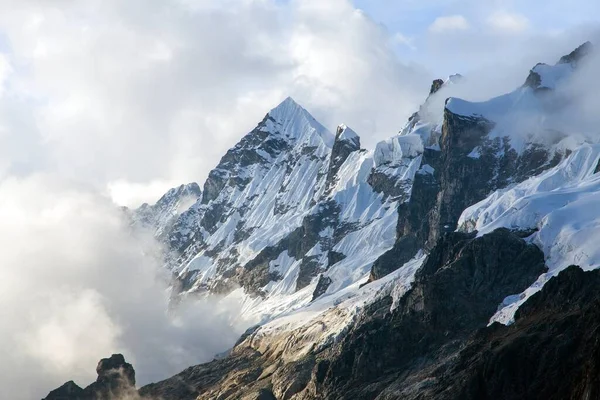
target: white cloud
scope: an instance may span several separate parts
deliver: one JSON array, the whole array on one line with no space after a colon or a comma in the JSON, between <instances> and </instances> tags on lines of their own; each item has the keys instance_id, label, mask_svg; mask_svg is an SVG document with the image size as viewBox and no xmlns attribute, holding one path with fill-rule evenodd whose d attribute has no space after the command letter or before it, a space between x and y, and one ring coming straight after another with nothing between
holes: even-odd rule
<instances>
[{"instance_id":1,"label":"white cloud","mask_svg":"<svg viewBox=\"0 0 600 400\"><path fill-rule=\"evenodd\" d=\"M406 46L412 50L416 50L416 46L414 44L414 39L403 34L399 32L395 32L397 33L394 33L391 39L392 43L398 45L402 45Z\"/></svg>"},{"instance_id":2,"label":"white cloud","mask_svg":"<svg viewBox=\"0 0 600 400\"><path fill-rule=\"evenodd\" d=\"M433 23L429 27L429 31L435 33L440 33L460 31L465 31L470 28L470 24L464 16L460 15L453 15L449 16L445 16L436 18Z\"/></svg>"},{"instance_id":3,"label":"white cloud","mask_svg":"<svg viewBox=\"0 0 600 400\"><path fill-rule=\"evenodd\" d=\"M521 33L529 29L530 25L529 19L523 15L515 13L510 13L506 11L497 11L487 18L487 23L491 29L497 32L513 34Z\"/></svg>"},{"instance_id":4,"label":"white cloud","mask_svg":"<svg viewBox=\"0 0 600 400\"><path fill-rule=\"evenodd\" d=\"M326 2L310 0L281 2L275 0L185 1L121 1L117 0L53 1L32 0L21 2L0 0L0 28L12 51L4 54L11 63L10 90L2 100L23 115L13 126L4 123L8 135L0 137L1 150L0 175L16 171L49 170L74 180L88 182L101 187L114 180L148 184L153 181L201 182L224 153L259 122L267 111L290 94L332 130L340 120L353 126L370 146L396 132L426 94L430 78L423 69L404 65L396 59L387 32L344 0ZM39 157L18 158L31 148L39 149Z\"/></svg>"},{"instance_id":5,"label":"white cloud","mask_svg":"<svg viewBox=\"0 0 600 400\"><path fill-rule=\"evenodd\" d=\"M118 205L133 208L138 207L145 202L152 204L170 189L178 186L182 183L175 181L151 181L147 183L138 183L121 180L112 181L107 184L107 195Z\"/></svg>"},{"instance_id":6,"label":"white cloud","mask_svg":"<svg viewBox=\"0 0 600 400\"><path fill-rule=\"evenodd\" d=\"M167 315L168 293L155 256L156 244L146 236L132 236L120 212L109 200L82 189L76 189L46 174L25 179L10 178L0 183L0 243L6 244L0 253L0 350L3 360L0 370L0 398L17 400L40 398L69 379L73 379L83 386L95 380L94 371L97 361L115 352L122 352L135 367L139 384L143 384L170 376L190 365L209 360L217 353L228 349L240 335L242 326L233 326L229 319L238 308L214 301L194 303L193 308L186 304L174 315Z\"/></svg>"}]
</instances>

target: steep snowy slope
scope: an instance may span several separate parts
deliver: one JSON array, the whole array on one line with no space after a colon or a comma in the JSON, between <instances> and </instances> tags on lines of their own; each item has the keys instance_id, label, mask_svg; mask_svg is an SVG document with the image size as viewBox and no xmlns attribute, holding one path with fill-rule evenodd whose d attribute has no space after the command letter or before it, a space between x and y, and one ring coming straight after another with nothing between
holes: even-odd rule
<instances>
[{"instance_id":1,"label":"steep snowy slope","mask_svg":"<svg viewBox=\"0 0 600 400\"><path fill-rule=\"evenodd\" d=\"M403 172L395 170L393 160L413 155L419 158L415 173L410 169L410 179L398 181L411 185L400 192L411 194L398 204L397 239L393 247L374 261L370 277L370 291L364 291L353 285L339 292L331 291L332 295L301 309L296 313L284 299L279 298L284 317L267 324L254 333L255 339L267 343L277 342L281 331L291 330L299 338L318 323L322 328L318 334L309 334L312 345L321 345L339 336L365 305L385 296L400 297L410 286L416 272L423 261L422 249L428 252L443 238L444 234L464 225L461 215L464 209L498 189L502 190L546 171L550 174L572 161L578 152L571 154L579 145L570 135L557 133L557 124L547 117L556 109L548 106L562 100L549 89L540 91L525 85L508 94L480 103L473 103L451 98L443 105L436 96L445 85L460 84L459 78L455 77L444 81L436 81L426 102L411 118L399 135L379 144L373 154L375 167L370 174L370 183L375 189L378 183L401 176ZM537 113L535 123L515 129L507 121L513 122L522 119L520 113ZM500 224L482 232L488 234L503 225L518 230L520 225ZM569 73L575 72L575 65L568 64ZM432 108L442 105L444 112L436 111ZM556 68L563 70L563 64L559 63ZM592 157L588 161L592 163L598 161ZM390 291L394 286L401 289ZM568 160L561 162L569 154Z\"/></svg>"},{"instance_id":2,"label":"steep snowy slope","mask_svg":"<svg viewBox=\"0 0 600 400\"><path fill-rule=\"evenodd\" d=\"M359 136L343 124L333 136L303 108L289 98L268 113L262 122L225 155L217 167L210 173L201 198L174 221L165 240L171 250L167 265L177 274L180 284L177 289L183 293L220 293L241 298L244 303L244 317L263 322L306 305L321 296L342 293L343 289L366 282L374 262L395 244L398 204L409 200L413 180L420 168L424 149L420 136L413 134L397 136L378 145L374 151L361 150Z\"/></svg>"},{"instance_id":3,"label":"steep snowy slope","mask_svg":"<svg viewBox=\"0 0 600 400\"><path fill-rule=\"evenodd\" d=\"M556 167L539 176L533 177L511 189L498 191L479 203L468 208L463 214L459 223L462 231L478 230L479 236L501 227L531 231L530 241L544 251L549 271L543 275L524 293L508 297L504 302L502 308L491 320L507 323L513 322L515 310L543 286L548 280L570 265L577 265L586 270L594 269L600 267L600 249L597 242L600 237L600 210L597 205L600 200L600 174L598 174L598 165L600 158L600 145L582 145Z\"/></svg>"},{"instance_id":4,"label":"steep snowy slope","mask_svg":"<svg viewBox=\"0 0 600 400\"><path fill-rule=\"evenodd\" d=\"M462 211L495 191L522 181L557 165L577 142L560 131L551 116L564 99L553 90L575 71L577 63L590 49L585 44L553 66L537 65L530 73L525 85L508 94L478 104L450 97L445 103L443 97L453 85L460 85L462 77L456 75L433 83L428 98L398 135L378 144L372 152L361 149L359 135L342 124L334 136L290 98L268 113L262 122L225 155L206 181L201 199L173 222L166 239L171 250L167 264L179 278L178 290L184 293L221 293L242 299L244 316L261 323L307 306L324 295L331 305L347 295L346 289L377 280L400 268L422 250L429 251L444 233L456 229Z\"/></svg>"}]
</instances>

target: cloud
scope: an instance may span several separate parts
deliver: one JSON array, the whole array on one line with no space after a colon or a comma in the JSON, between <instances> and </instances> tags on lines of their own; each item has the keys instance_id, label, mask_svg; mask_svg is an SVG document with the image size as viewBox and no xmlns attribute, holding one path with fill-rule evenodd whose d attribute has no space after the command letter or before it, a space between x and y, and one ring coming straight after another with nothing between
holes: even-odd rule
<instances>
[{"instance_id":1,"label":"cloud","mask_svg":"<svg viewBox=\"0 0 600 400\"><path fill-rule=\"evenodd\" d=\"M139 183L122 180L110 181L107 186L107 195L117 204L132 208L138 207L149 199L153 201L159 198L171 188L179 186L182 182L174 181L165 181L155 180L148 182Z\"/></svg>"},{"instance_id":2,"label":"cloud","mask_svg":"<svg viewBox=\"0 0 600 400\"><path fill-rule=\"evenodd\" d=\"M530 25L529 19L523 15L514 13L510 13L506 11L497 11L487 18L487 23L491 28L491 29L498 32L512 34L516 34L521 33L529 29Z\"/></svg>"},{"instance_id":3,"label":"cloud","mask_svg":"<svg viewBox=\"0 0 600 400\"><path fill-rule=\"evenodd\" d=\"M185 303L173 313L167 314L168 301L167 278L159 272L159 265L155 256L158 246L150 237L132 235L120 211L109 200L83 188L75 188L49 175L39 175L25 179L9 178L0 183L0 242L6 244L0 253L0 353L4 356L0 370L0 398L21 399L40 398L52 389L71 379L85 386L93 381L95 366L99 359L121 351L135 367L140 385L165 378L193 364L210 360L214 355L231 347L245 326L243 321L233 322L238 305L216 300Z\"/></svg>"},{"instance_id":4,"label":"cloud","mask_svg":"<svg viewBox=\"0 0 600 400\"><path fill-rule=\"evenodd\" d=\"M412 50L416 50L416 48L414 45L414 39L410 37L406 36L399 32L395 32L391 39L392 43L405 46L411 49Z\"/></svg>"},{"instance_id":5,"label":"cloud","mask_svg":"<svg viewBox=\"0 0 600 400\"><path fill-rule=\"evenodd\" d=\"M453 15L449 16L445 16L436 18L433 23L429 27L429 31L435 33L441 33L457 31L465 31L470 28L470 24L464 16L460 15Z\"/></svg>"},{"instance_id":6,"label":"cloud","mask_svg":"<svg viewBox=\"0 0 600 400\"><path fill-rule=\"evenodd\" d=\"M294 0L287 2L272 0L187 1L121 1L117 0L51 1L30 0L21 2L0 1L0 29L7 44L4 53L10 72L3 99L8 110L18 109L12 125L5 124L7 136L0 136L0 148L12 148L3 155L0 174L51 171L70 179L103 188L112 181L146 185L153 181L202 182L224 153L261 120L265 113L290 94L332 130L342 121L355 128L369 147L396 132L425 96L431 78L422 67L402 64L390 44L391 34L345 0L328 1ZM34 148L39 155L25 159L21 155Z\"/></svg>"}]
</instances>

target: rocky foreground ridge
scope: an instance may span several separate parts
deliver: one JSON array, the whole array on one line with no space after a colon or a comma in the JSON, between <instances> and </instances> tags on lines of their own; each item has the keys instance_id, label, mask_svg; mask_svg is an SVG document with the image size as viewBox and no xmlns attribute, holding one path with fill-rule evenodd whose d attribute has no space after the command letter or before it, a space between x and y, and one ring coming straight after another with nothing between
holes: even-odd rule
<instances>
[{"instance_id":1,"label":"rocky foreground ridge","mask_svg":"<svg viewBox=\"0 0 600 400\"><path fill-rule=\"evenodd\" d=\"M502 290L523 285L543 268L542 256L534 246L524 244L519 237L509 231L500 231L480 242L461 235L452 235L436 251L436 259L448 257L459 248L469 254L448 260L451 264L437 271L424 271L397 311L389 312L390 298L384 298L369 307L363 318L341 343L323 352L285 364L281 353L260 352L248 339L235 347L229 357L192 367L169 379L134 391L133 372L121 357L119 366L109 374L99 368L99 381L82 390L71 381L49 394L45 400L122 399L235 399L261 400L284 399L430 399L592 399L600 397L600 344L597 334L600 328L600 271L585 272L575 265L552 279L519 310L514 325L506 326L496 323L486 327L487 312L491 311ZM509 261L509 269L497 263L471 270L477 258L489 256L485 247L490 241L514 241L521 244L500 257L500 262ZM464 292L447 299L445 290L451 284L464 284ZM446 284L447 275L455 275L456 280ZM472 308L473 300L482 301L476 309ZM528 265L525 274L518 268ZM492 277L487 283L481 279Z\"/></svg>"},{"instance_id":2,"label":"rocky foreground ridge","mask_svg":"<svg viewBox=\"0 0 600 400\"><path fill-rule=\"evenodd\" d=\"M174 272L176 296L205 296L216 293L241 299L243 317L256 319L257 326L247 331L227 356L186 370L166 380L134 390L135 381L122 357L111 375L101 372L96 383L83 390L71 382L51 393L47 399L145 398L151 399L599 399L597 356L599 257L590 238L599 237L600 216L593 205L600 190L599 168L600 148L596 142L573 143L560 111L570 103L561 90L594 53L588 42L552 65L538 64L530 72L521 88L485 102L474 103L451 97L452 88L466 78L457 76L433 82L429 97L398 134L369 151L361 148L359 136L344 124L332 135L292 99L287 99L225 155L200 192L198 185L183 186L170 192L154 206L145 206L131 215L135 226L150 226L168 248L164 264Z\"/></svg>"}]
</instances>

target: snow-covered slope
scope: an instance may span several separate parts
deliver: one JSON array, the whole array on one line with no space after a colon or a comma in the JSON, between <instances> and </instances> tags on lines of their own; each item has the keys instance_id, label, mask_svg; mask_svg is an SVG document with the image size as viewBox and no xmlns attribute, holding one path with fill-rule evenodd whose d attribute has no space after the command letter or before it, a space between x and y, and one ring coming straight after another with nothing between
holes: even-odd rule
<instances>
[{"instance_id":1,"label":"snow-covered slope","mask_svg":"<svg viewBox=\"0 0 600 400\"><path fill-rule=\"evenodd\" d=\"M570 265L577 265L586 270L600 268L600 248L597 243L600 236L600 210L597 205L600 201L600 174L598 174L598 165L600 158L600 145L583 145L556 167L509 189L498 191L482 201L465 210L459 222L461 231L477 230L479 236L501 227L523 230L531 230L530 240L544 251L549 272L541 276L526 292L508 297L499 311L491 320L506 323L512 322L516 309L543 286L548 280Z\"/></svg>"},{"instance_id":2,"label":"snow-covered slope","mask_svg":"<svg viewBox=\"0 0 600 400\"><path fill-rule=\"evenodd\" d=\"M359 134L342 124L333 135L289 97L267 114L261 123L228 152L209 176L200 199L172 223L165 241L169 247L168 266L178 276L180 293L220 293L240 298L244 305L244 317L263 322L312 303L320 297L329 297L332 302L349 288L358 286L368 280L373 263L395 244L399 204L409 199L413 180L421 165L421 156L424 149L420 136L412 134L394 137L382 143L373 151L361 150Z\"/></svg>"},{"instance_id":3,"label":"snow-covered slope","mask_svg":"<svg viewBox=\"0 0 600 400\"><path fill-rule=\"evenodd\" d=\"M573 148L580 144L583 140L573 128L568 106L572 101L573 93L560 90L563 85L567 84L577 70L578 63L592 50L589 42L579 47L571 53L563 57L554 65L539 63L530 72L523 86L511 92L483 102L471 102L456 98L449 98L446 103L446 109L454 114L469 118L484 119L493 123L491 130L488 134L488 138L508 138L511 148L520 154L533 145L548 147ZM479 149L474 149L473 156L480 154Z\"/></svg>"},{"instance_id":4,"label":"snow-covered slope","mask_svg":"<svg viewBox=\"0 0 600 400\"><path fill-rule=\"evenodd\" d=\"M557 89L575 73L577 64L588 49L585 44L554 66L538 65L532 69L525 85L510 93L482 102L470 102L455 98L444 99L447 88L462 84L460 75L434 81L428 98L398 134L380 143L371 151L361 149L359 134L342 124L333 135L290 97L266 115L262 122L225 155L206 181L201 198L172 222L165 239L170 249L168 264L178 278L180 293L220 293L241 300L243 317L262 324L272 321L271 326L289 326L277 317L310 320L306 315L320 315L323 311L356 297L361 305L371 300L364 299L362 285L370 282L369 292L390 293L377 289L385 276L389 286L408 288L419 260L448 232L456 229L490 231L492 227L531 228L524 221L511 222L498 216L511 201L524 194L532 179L573 170L572 164L586 152L581 140L574 140L556 112L565 101ZM561 181L556 176L535 187L551 187L550 182ZM482 200L474 209L462 210Z\"/></svg>"}]
</instances>

